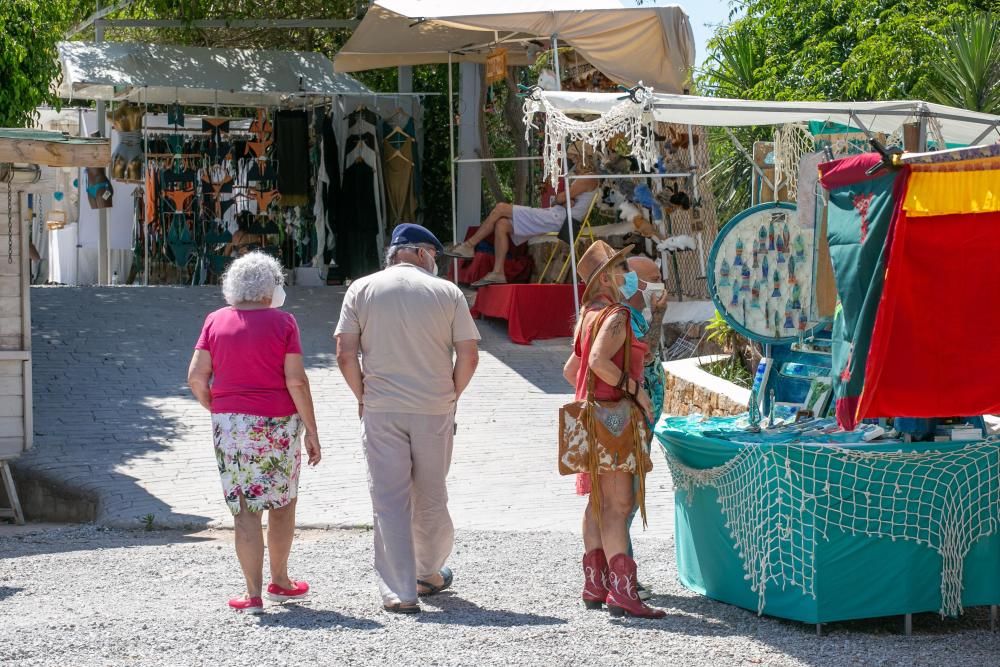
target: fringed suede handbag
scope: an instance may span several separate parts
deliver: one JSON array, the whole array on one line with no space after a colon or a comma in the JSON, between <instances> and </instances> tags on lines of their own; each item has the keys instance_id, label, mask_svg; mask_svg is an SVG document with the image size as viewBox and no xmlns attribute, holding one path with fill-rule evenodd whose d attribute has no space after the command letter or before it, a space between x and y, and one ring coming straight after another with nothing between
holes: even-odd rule
<instances>
[{"instance_id":1,"label":"fringed suede handbag","mask_svg":"<svg viewBox=\"0 0 1000 667\"><path fill-rule=\"evenodd\" d=\"M585 398L560 407L559 474L590 473L595 492L598 473L625 472L640 475L640 481L653 466L645 444L650 441L650 432L641 410L633 398L628 396L617 401L603 401L594 399L594 373L587 367L587 393ZM604 322L616 312L622 310L630 317L630 313L621 306L609 306L598 315L590 330L591 345ZM627 326L623 357L623 367L625 374L629 372L633 337L631 326Z\"/></svg>"}]
</instances>

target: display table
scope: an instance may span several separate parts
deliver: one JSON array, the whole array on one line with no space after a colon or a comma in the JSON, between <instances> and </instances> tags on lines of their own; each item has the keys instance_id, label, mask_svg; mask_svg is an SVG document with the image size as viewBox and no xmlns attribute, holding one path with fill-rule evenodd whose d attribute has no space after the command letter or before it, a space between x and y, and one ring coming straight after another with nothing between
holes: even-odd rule
<instances>
[{"instance_id":1,"label":"display table","mask_svg":"<svg viewBox=\"0 0 1000 667\"><path fill-rule=\"evenodd\" d=\"M956 616L963 607L1000 604L1000 464L997 441L863 444L801 442L791 435L786 442L731 442L736 418L689 418L663 419L656 430L676 486L675 519L678 575L683 586L709 597L768 615L814 623L933 611Z\"/></svg>"},{"instance_id":2,"label":"display table","mask_svg":"<svg viewBox=\"0 0 1000 667\"><path fill-rule=\"evenodd\" d=\"M526 345L537 339L546 339L572 336L576 316L572 286L567 284L508 284L486 286L478 290L471 312L476 319L483 316L500 318L508 320L508 335L513 342ZM584 286L579 284L578 289L582 296Z\"/></svg>"}]
</instances>

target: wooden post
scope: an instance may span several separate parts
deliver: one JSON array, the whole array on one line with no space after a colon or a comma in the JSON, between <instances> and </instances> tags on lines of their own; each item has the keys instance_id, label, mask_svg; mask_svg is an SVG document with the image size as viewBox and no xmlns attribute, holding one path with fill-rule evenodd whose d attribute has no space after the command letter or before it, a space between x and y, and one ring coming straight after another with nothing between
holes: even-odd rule
<instances>
[{"instance_id":1,"label":"wooden post","mask_svg":"<svg viewBox=\"0 0 1000 667\"><path fill-rule=\"evenodd\" d=\"M0 509L0 517L5 518L13 518L18 525L24 525L25 521L9 465L7 461L0 461L0 485L6 489L6 493L11 505L11 509Z\"/></svg>"},{"instance_id":2,"label":"wooden post","mask_svg":"<svg viewBox=\"0 0 1000 667\"><path fill-rule=\"evenodd\" d=\"M920 146L920 122L910 122L903 125L903 147L905 152L919 152L922 150Z\"/></svg>"}]
</instances>

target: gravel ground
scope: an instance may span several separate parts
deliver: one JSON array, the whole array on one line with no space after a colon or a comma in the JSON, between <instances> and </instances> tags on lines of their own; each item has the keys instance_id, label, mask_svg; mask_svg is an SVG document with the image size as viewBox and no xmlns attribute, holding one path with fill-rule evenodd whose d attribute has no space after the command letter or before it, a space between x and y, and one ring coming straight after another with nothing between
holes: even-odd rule
<instances>
[{"instance_id":1,"label":"gravel ground","mask_svg":"<svg viewBox=\"0 0 1000 667\"><path fill-rule=\"evenodd\" d=\"M611 621L605 612L586 612L579 602L579 537L563 533L461 532L451 564L457 575L453 591L426 600L422 616L404 617L386 614L379 607L371 567L371 533L364 531L302 531L292 551L292 574L311 582L315 595L300 605L270 606L259 619L230 612L225 606L226 595L240 591L241 583L229 532L199 533L110 531L87 526L0 537L0 664L7 665L393 664L452 665L601 665L630 663L660 665L997 665L1000 661L1000 638L990 632L987 609L973 609L958 621L942 621L932 614L917 616L912 638L899 635L899 618L830 625L826 637L816 638L813 626L766 618L695 595L676 583L672 544L649 538L638 544L642 577L658 594L654 601L670 612L665 621Z\"/></svg>"}]
</instances>

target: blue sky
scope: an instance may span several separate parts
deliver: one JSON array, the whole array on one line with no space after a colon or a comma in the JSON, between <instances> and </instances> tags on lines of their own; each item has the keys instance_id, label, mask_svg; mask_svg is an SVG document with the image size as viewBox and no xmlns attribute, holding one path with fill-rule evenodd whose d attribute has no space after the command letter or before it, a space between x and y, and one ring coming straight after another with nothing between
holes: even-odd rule
<instances>
[{"instance_id":1,"label":"blue sky","mask_svg":"<svg viewBox=\"0 0 1000 667\"><path fill-rule=\"evenodd\" d=\"M678 3L683 7L689 16L695 39L697 53L696 61L699 66L704 62L706 51L705 45L713 33L716 25L728 22L729 6L728 0L679 0Z\"/></svg>"}]
</instances>

